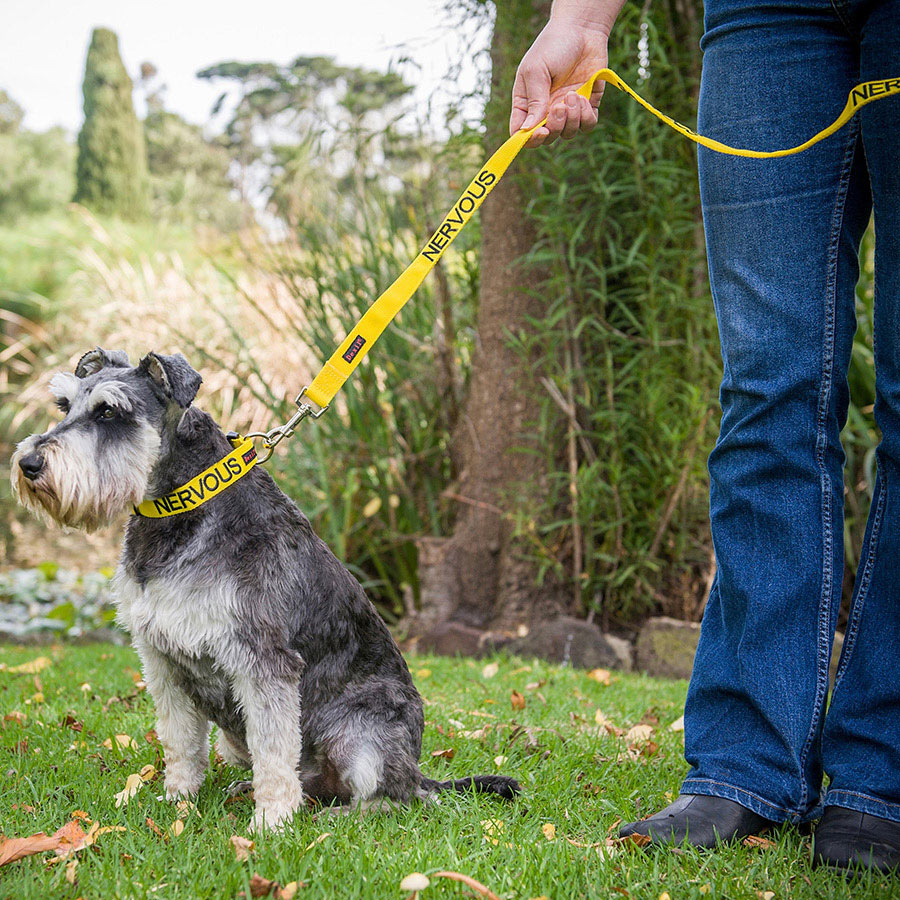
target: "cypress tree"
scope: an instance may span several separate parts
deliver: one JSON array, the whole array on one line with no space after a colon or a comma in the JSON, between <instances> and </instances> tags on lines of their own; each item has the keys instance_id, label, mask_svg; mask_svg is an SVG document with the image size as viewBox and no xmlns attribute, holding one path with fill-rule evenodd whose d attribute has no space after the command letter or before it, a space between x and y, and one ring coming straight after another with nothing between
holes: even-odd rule
<instances>
[{"instance_id":1,"label":"cypress tree","mask_svg":"<svg viewBox=\"0 0 900 900\"><path fill-rule=\"evenodd\" d=\"M117 35L109 29L98 28L93 31L87 55L83 87L85 120L78 138L75 201L98 213L118 215L128 219L139 218L146 211L147 172L143 134L134 109L132 97L132 83L120 56Z\"/></svg>"}]
</instances>

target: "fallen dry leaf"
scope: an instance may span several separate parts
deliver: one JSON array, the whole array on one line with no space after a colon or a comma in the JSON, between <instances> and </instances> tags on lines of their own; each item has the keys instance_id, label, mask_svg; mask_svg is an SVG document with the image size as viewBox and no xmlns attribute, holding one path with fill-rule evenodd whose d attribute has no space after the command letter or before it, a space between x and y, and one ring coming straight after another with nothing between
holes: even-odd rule
<instances>
[{"instance_id":1,"label":"fallen dry leaf","mask_svg":"<svg viewBox=\"0 0 900 900\"><path fill-rule=\"evenodd\" d=\"M495 677L499 671L499 664L495 662L484 665L482 672L482 678L489 679Z\"/></svg>"},{"instance_id":2,"label":"fallen dry leaf","mask_svg":"<svg viewBox=\"0 0 900 900\"><path fill-rule=\"evenodd\" d=\"M197 814L198 818L200 815L195 803L189 800L183 799L176 802L176 807L178 818L187 818L192 812Z\"/></svg>"},{"instance_id":3,"label":"fallen dry leaf","mask_svg":"<svg viewBox=\"0 0 900 900\"><path fill-rule=\"evenodd\" d=\"M775 892L771 891L757 891L757 896L762 900L774 900L775 896Z\"/></svg>"},{"instance_id":4,"label":"fallen dry leaf","mask_svg":"<svg viewBox=\"0 0 900 900\"><path fill-rule=\"evenodd\" d=\"M431 674L431 670L427 668L421 668L416 671L415 676L420 679L425 679L429 678Z\"/></svg>"},{"instance_id":5,"label":"fallen dry leaf","mask_svg":"<svg viewBox=\"0 0 900 900\"><path fill-rule=\"evenodd\" d=\"M232 835L230 841L234 849L237 861L245 861L249 859L249 855L254 849L255 845L253 841L238 835Z\"/></svg>"},{"instance_id":6,"label":"fallen dry leaf","mask_svg":"<svg viewBox=\"0 0 900 900\"><path fill-rule=\"evenodd\" d=\"M463 883L471 889L491 900L501 900L498 896L483 884L468 876L461 873L449 871L441 871L433 874L432 878L445 878Z\"/></svg>"},{"instance_id":7,"label":"fallen dry leaf","mask_svg":"<svg viewBox=\"0 0 900 900\"><path fill-rule=\"evenodd\" d=\"M272 896L279 900L292 900L299 887L306 885L295 881L282 887L278 882L264 878L255 872L250 881L250 897L255 898ZM245 896L242 891L238 896Z\"/></svg>"},{"instance_id":8,"label":"fallen dry leaf","mask_svg":"<svg viewBox=\"0 0 900 900\"><path fill-rule=\"evenodd\" d=\"M100 827L98 822L93 823L88 832L84 832L77 820L71 820L54 835L58 838L58 846L53 850L58 857L65 857L77 852L94 843Z\"/></svg>"},{"instance_id":9,"label":"fallen dry leaf","mask_svg":"<svg viewBox=\"0 0 900 900\"><path fill-rule=\"evenodd\" d=\"M71 885L75 884L77 877L77 871L78 860L73 858L66 863L66 873L65 877L67 882Z\"/></svg>"},{"instance_id":10,"label":"fallen dry leaf","mask_svg":"<svg viewBox=\"0 0 900 900\"><path fill-rule=\"evenodd\" d=\"M525 709L526 703L524 695L517 691L513 690L510 697L513 710L521 710Z\"/></svg>"},{"instance_id":11,"label":"fallen dry leaf","mask_svg":"<svg viewBox=\"0 0 900 900\"><path fill-rule=\"evenodd\" d=\"M508 758L504 755L499 755L494 758L495 764L498 768L504 765Z\"/></svg>"},{"instance_id":12,"label":"fallen dry leaf","mask_svg":"<svg viewBox=\"0 0 900 900\"><path fill-rule=\"evenodd\" d=\"M659 896L658 900L671 900L671 896L668 892L664 891Z\"/></svg>"},{"instance_id":13,"label":"fallen dry leaf","mask_svg":"<svg viewBox=\"0 0 900 900\"><path fill-rule=\"evenodd\" d=\"M128 803L131 798L135 795L144 783L139 773L133 773L127 777L124 789L115 795L115 805L117 809Z\"/></svg>"},{"instance_id":14,"label":"fallen dry leaf","mask_svg":"<svg viewBox=\"0 0 900 900\"><path fill-rule=\"evenodd\" d=\"M651 843L651 839L649 835L631 834L621 838L613 839L621 846L631 844L639 847L643 847L647 846Z\"/></svg>"},{"instance_id":15,"label":"fallen dry leaf","mask_svg":"<svg viewBox=\"0 0 900 900\"><path fill-rule=\"evenodd\" d=\"M545 838L549 841L554 841L556 838L556 827L554 823L546 823L542 826L541 830Z\"/></svg>"},{"instance_id":16,"label":"fallen dry leaf","mask_svg":"<svg viewBox=\"0 0 900 900\"><path fill-rule=\"evenodd\" d=\"M596 668L590 671L589 670L587 677L605 686L609 686L611 683L611 673L608 669L602 668Z\"/></svg>"},{"instance_id":17,"label":"fallen dry leaf","mask_svg":"<svg viewBox=\"0 0 900 900\"><path fill-rule=\"evenodd\" d=\"M329 837L333 833L327 832L320 835L305 848L303 852L307 852Z\"/></svg>"},{"instance_id":18,"label":"fallen dry leaf","mask_svg":"<svg viewBox=\"0 0 900 900\"><path fill-rule=\"evenodd\" d=\"M649 740L653 733L653 727L648 724L637 724L627 731L624 736L625 740L630 743L643 743Z\"/></svg>"},{"instance_id":19,"label":"fallen dry leaf","mask_svg":"<svg viewBox=\"0 0 900 900\"><path fill-rule=\"evenodd\" d=\"M455 756L455 752L454 748L448 748L432 751L431 756L434 758L441 758L445 759L450 760Z\"/></svg>"},{"instance_id":20,"label":"fallen dry leaf","mask_svg":"<svg viewBox=\"0 0 900 900\"><path fill-rule=\"evenodd\" d=\"M28 856L56 849L59 843L59 838L55 835L50 836L43 832L40 832L24 838L0 838L0 866Z\"/></svg>"},{"instance_id":21,"label":"fallen dry leaf","mask_svg":"<svg viewBox=\"0 0 900 900\"><path fill-rule=\"evenodd\" d=\"M759 849L772 849L777 846L775 842L770 839L760 835L749 835L743 839L742 843L744 847Z\"/></svg>"},{"instance_id":22,"label":"fallen dry leaf","mask_svg":"<svg viewBox=\"0 0 900 900\"><path fill-rule=\"evenodd\" d=\"M682 715L677 719L670 724L669 730L673 732L684 732L684 716Z\"/></svg>"},{"instance_id":23,"label":"fallen dry leaf","mask_svg":"<svg viewBox=\"0 0 900 900\"><path fill-rule=\"evenodd\" d=\"M8 722L14 721L22 725L26 720L26 716L18 710L14 710L3 716L3 720L4 724Z\"/></svg>"},{"instance_id":24,"label":"fallen dry leaf","mask_svg":"<svg viewBox=\"0 0 900 900\"><path fill-rule=\"evenodd\" d=\"M52 660L45 656L40 656L35 659L20 665L6 668L6 671L11 674L35 674L43 670L52 665Z\"/></svg>"},{"instance_id":25,"label":"fallen dry leaf","mask_svg":"<svg viewBox=\"0 0 900 900\"><path fill-rule=\"evenodd\" d=\"M157 837L163 839L165 836L163 829L158 826L152 818L148 816L145 820L146 825L150 828Z\"/></svg>"},{"instance_id":26,"label":"fallen dry leaf","mask_svg":"<svg viewBox=\"0 0 900 900\"><path fill-rule=\"evenodd\" d=\"M618 727L604 714L602 710L598 708L595 712L594 720L601 730L612 736L623 736L624 730Z\"/></svg>"},{"instance_id":27,"label":"fallen dry leaf","mask_svg":"<svg viewBox=\"0 0 900 900\"><path fill-rule=\"evenodd\" d=\"M167 830L168 834L173 837L177 837L184 831L185 825L184 821L179 818L172 823Z\"/></svg>"},{"instance_id":28,"label":"fallen dry leaf","mask_svg":"<svg viewBox=\"0 0 900 900\"><path fill-rule=\"evenodd\" d=\"M139 749L137 743L130 735L124 734L116 734L114 738L116 746L122 749ZM102 742L102 745L108 749L113 749L113 739L109 738Z\"/></svg>"},{"instance_id":29,"label":"fallen dry leaf","mask_svg":"<svg viewBox=\"0 0 900 900\"><path fill-rule=\"evenodd\" d=\"M461 737L468 739L482 740L492 728L492 725L488 724L479 729L471 730L460 730L457 734Z\"/></svg>"}]
</instances>

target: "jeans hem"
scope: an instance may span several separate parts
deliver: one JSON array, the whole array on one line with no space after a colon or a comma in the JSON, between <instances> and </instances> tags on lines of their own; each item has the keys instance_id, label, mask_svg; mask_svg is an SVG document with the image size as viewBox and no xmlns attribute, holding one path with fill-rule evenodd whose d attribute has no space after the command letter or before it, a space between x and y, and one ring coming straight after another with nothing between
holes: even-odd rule
<instances>
[{"instance_id":1,"label":"jeans hem","mask_svg":"<svg viewBox=\"0 0 900 900\"><path fill-rule=\"evenodd\" d=\"M828 790L824 802L825 807L839 807L853 810L869 814L896 822L900 822L900 804L888 803L870 795L854 791L844 790Z\"/></svg>"},{"instance_id":2,"label":"jeans hem","mask_svg":"<svg viewBox=\"0 0 900 900\"><path fill-rule=\"evenodd\" d=\"M711 779L699 778L688 778L682 783L681 794L695 794L718 797L736 802L749 809L758 815L777 823L791 822L796 823L806 818L795 812L771 802L762 797L758 794L725 782Z\"/></svg>"}]
</instances>

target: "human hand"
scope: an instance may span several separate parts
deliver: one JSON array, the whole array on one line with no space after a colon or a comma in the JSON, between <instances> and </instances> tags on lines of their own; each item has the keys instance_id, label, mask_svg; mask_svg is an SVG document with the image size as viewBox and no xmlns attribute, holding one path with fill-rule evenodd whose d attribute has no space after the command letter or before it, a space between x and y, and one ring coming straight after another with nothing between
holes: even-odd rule
<instances>
[{"instance_id":1,"label":"human hand","mask_svg":"<svg viewBox=\"0 0 900 900\"><path fill-rule=\"evenodd\" d=\"M547 122L535 131L525 146L535 147L560 137L570 139L580 131L588 132L594 128L598 119L597 109L604 89L603 81L595 83L589 100L577 94L576 90L596 71L607 66L607 47L609 31L622 3L614 2L605 9L596 9L594 19L576 15L565 9L557 15L555 5L550 20L522 59L517 71L513 89L510 133L529 128L547 116Z\"/></svg>"}]
</instances>

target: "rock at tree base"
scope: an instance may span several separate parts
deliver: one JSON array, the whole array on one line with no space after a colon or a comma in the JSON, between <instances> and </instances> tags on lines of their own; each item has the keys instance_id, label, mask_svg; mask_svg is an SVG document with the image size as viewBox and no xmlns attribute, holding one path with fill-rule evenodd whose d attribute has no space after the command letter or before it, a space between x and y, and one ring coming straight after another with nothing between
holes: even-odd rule
<instances>
[{"instance_id":1,"label":"rock at tree base","mask_svg":"<svg viewBox=\"0 0 900 900\"><path fill-rule=\"evenodd\" d=\"M509 652L521 656L531 656L580 668L591 669L602 667L628 671L632 670L632 648L627 640L601 632L597 627L583 620L565 616L535 625L527 636L513 639L503 647Z\"/></svg>"},{"instance_id":2,"label":"rock at tree base","mask_svg":"<svg viewBox=\"0 0 900 900\"><path fill-rule=\"evenodd\" d=\"M646 622L639 633L636 646L636 664L638 669L652 676L659 677L688 679L691 675L695 655L700 634L700 624L664 617L653 617Z\"/></svg>"}]
</instances>

